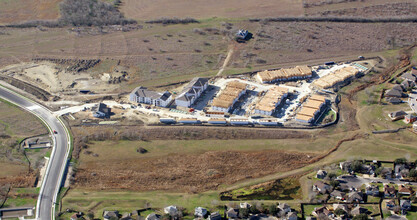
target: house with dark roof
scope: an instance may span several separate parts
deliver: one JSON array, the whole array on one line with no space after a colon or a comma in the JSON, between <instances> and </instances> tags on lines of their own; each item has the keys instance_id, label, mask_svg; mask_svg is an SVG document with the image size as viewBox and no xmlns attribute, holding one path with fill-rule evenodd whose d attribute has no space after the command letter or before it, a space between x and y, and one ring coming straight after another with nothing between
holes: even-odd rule
<instances>
[{"instance_id":1,"label":"house with dark roof","mask_svg":"<svg viewBox=\"0 0 417 220\"><path fill-rule=\"evenodd\" d=\"M320 217L320 218L324 216L327 217L333 217L334 215L334 213L330 211L327 207L324 206L319 208L316 207L312 213L313 216Z\"/></svg>"},{"instance_id":2,"label":"house with dark roof","mask_svg":"<svg viewBox=\"0 0 417 220\"><path fill-rule=\"evenodd\" d=\"M119 218L120 216L119 212L117 211L103 211L103 219L108 220L112 218Z\"/></svg>"},{"instance_id":3,"label":"house with dark roof","mask_svg":"<svg viewBox=\"0 0 417 220\"><path fill-rule=\"evenodd\" d=\"M408 124L415 123L413 122L417 121L417 116L412 114L406 114L408 115L404 116L404 123Z\"/></svg>"},{"instance_id":4,"label":"house with dark roof","mask_svg":"<svg viewBox=\"0 0 417 220\"><path fill-rule=\"evenodd\" d=\"M380 188L376 185L371 185L367 186L365 190L367 195L375 196L378 197L380 192L379 189Z\"/></svg>"},{"instance_id":5,"label":"house with dark roof","mask_svg":"<svg viewBox=\"0 0 417 220\"><path fill-rule=\"evenodd\" d=\"M390 186L386 185L384 187L384 195L387 199L388 198L396 197L396 190L394 186Z\"/></svg>"},{"instance_id":6,"label":"house with dark roof","mask_svg":"<svg viewBox=\"0 0 417 220\"><path fill-rule=\"evenodd\" d=\"M229 208L227 212L226 213L228 219L238 219L239 217L238 212L239 210L233 208Z\"/></svg>"},{"instance_id":7,"label":"house with dark roof","mask_svg":"<svg viewBox=\"0 0 417 220\"><path fill-rule=\"evenodd\" d=\"M353 191L354 192L350 192L348 195L347 201L351 203L355 202L358 203L362 203L363 201L363 196L361 192Z\"/></svg>"},{"instance_id":8,"label":"house with dark roof","mask_svg":"<svg viewBox=\"0 0 417 220\"><path fill-rule=\"evenodd\" d=\"M196 207L198 208L195 208L194 216L198 217L199 218L205 218L207 214L208 213L206 208L200 207Z\"/></svg>"},{"instance_id":9,"label":"house with dark roof","mask_svg":"<svg viewBox=\"0 0 417 220\"><path fill-rule=\"evenodd\" d=\"M208 220L221 220L222 219L221 215L217 212L215 212L211 213L208 217Z\"/></svg>"},{"instance_id":10,"label":"house with dark roof","mask_svg":"<svg viewBox=\"0 0 417 220\"><path fill-rule=\"evenodd\" d=\"M209 79L207 78L201 78L198 77L194 78L186 85L182 91L179 96L177 96L175 100L175 104L178 106L185 107L190 107L200 96L207 88Z\"/></svg>"},{"instance_id":11,"label":"house with dark roof","mask_svg":"<svg viewBox=\"0 0 417 220\"><path fill-rule=\"evenodd\" d=\"M351 211L351 215L356 216L356 215L365 214L369 213L369 210L358 205L358 206L352 209Z\"/></svg>"},{"instance_id":12,"label":"house with dark roof","mask_svg":"<svg viewBox=\"0 0 417 220\"><path fill-rule=\"evenodd\" d=\"M111 109L107 107L107 105L103 103L99 103L99 104L93 107L92 112L93 112L93 116L97 118L106 118L110 117Z\"/></svg>"},{"instance_id":13,"label":"house with dark roof","mask_svg":"<svg viewBox=\"0 0 417 220\"><path fill-rule=\"evenodd\" d=\"M385 100L390 103L393 104L398 104L402 103L402 100L400 98L392 97L386 97Z\"/></svg>"},{"instance_id":14,"label":"house with dark roof","mask_svg":"<svg viewBox=\"0 0 417 220\"><path fill-rule=\"evenodd\" d=\"M149 104L162 107L166 107L170 104L172 100L172 96L170 92L167 91L163 92L158 92L150 90L145 87L139 87L135 88L130 94L130 101L134 102L139 103Z\"/></svg>"},{"instance_id":15,"label":"house with dark roof","mask_svg":"<svg viewBox=\"0 0 417 220\"><path fill-rule=\"evenodd\" d=\"M406 91L408 91L416 86L416 85L415 81L405 80L401 83L401 87Z\"/></svg>"},{"instance_id":16,"label":"house with dark roof","mask_svg":"<svg viewBox=\"0 0 417 220\"><path fill-rule=\"evenodd\" d=\"M327 172L324 170L319 170L316 175L317 178L319 179L323 179L327 176Z\"/></svg>"},{"instance_id":17,"label":"house with dark roof","mask_svg":"<svg viewBox=\"0 0 417 220\"><path fill-rule=\"evenodd\" d=\"M346 194L343 192L339 190L333 190L335 191L331 192L330 196L335 198L336 199L340 200L344 200L344 198Z\"/></svg>"},{"instance_id":18,"label":"house with dark roof","mask_svg":"<svg viewBox=\"0 0 417 220\"><path fill-rule=\"evenodd\" d=\"M148 215L145 220L160 220L161 216L157 214L153 213L152 213Z\"/></svg>"},{"instance_id":19,"label":"house with dark roof","mask_svg":"<svg viewBox=\"0 0 417 220\"><path fill-rule=\"evenodd\" d=\"M278 206L278 208L279 210L284 212L286 213L291 212L291 207L286 203L280 203Z\"/></svg>"},{"instance_id":20,"label":"house with dark roof","mask_svg":"<svg viewBox=\"0 0 417 220\"><path fill-rule=\"evenodd\" d=\"M392 112L388 114L388 115L392 121L394 121L399 120L404 118L407 113L401 110L401 111Z\"/></svg>"},{"instance_id":21,"label":"house with dark roof","mask_svg":"<svg viewBox=\"0 0 417 220\"><path fill-rule=\"evenodd\" d=\"M416 82L416 75L413 74L413 72L409 72L405 73L400 77L406 81L411 81Z\"/></svg>"},{"instance_id":22,"label":"house with dark roof","mask_svg":"<svg viewBox=\"0 0 417 220\"><path fill-rule=\"evenodd\" d=\"M391 97L402 98L403 96L402 90L401 86L397 85L401 88L401 91L393 88L393 89L387 91L384 96L387 97Z\"/></svg>"},{"instance_id":23,"label":"house with dark roof","mask_svg":"<svg viewBox=\"0 0 417 220\"><path fill-rule=\"evenodd\" d=\"M409 200L400 200L400 206L401 210L405 210L407 211L411 209L411 201Z\"/></svg>"},{"instance_id":24,"label":"house with dark roof","mask_svg":"<svg viewBox=\"0 0 417 220\"><path fill-rule=\"evenodd\" d=\"M323 194L328 193L330 189L330 185L328 185L328 184L321 181L317 181L317 182L313 184L313 191L317 191Z\"/></svg>"}]
</instances>

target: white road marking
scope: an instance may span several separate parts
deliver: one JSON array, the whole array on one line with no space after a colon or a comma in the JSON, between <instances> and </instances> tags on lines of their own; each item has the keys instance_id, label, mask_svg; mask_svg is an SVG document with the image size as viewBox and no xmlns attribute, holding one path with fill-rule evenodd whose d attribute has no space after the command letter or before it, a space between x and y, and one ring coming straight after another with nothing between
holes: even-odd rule
<instances>
[{"instance_id":1,"label":"white road marking","mask_svg":"<svg viewBox=\"0 0 417 220\"><path fill-rule=\"evenodd\" d=\"M26 108L32 111L38 109L42 108L41 107L37 105L34 105Z\"/></svg>"}]
</instances>

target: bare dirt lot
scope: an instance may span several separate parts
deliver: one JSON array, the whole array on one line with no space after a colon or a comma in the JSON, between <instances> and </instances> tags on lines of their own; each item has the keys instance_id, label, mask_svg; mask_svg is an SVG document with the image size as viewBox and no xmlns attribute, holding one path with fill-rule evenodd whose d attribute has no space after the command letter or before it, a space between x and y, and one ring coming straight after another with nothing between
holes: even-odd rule
<instances>
[{"instance_id":1,"label":"bare dirt lot","mask_svg":"<svg viewBox=\"0 0 417 220\"><path fill-rule=\"evenodd\" d=\"M211 1L197 0L192 1L184 0L171 1L169 0L125 0L121 10L127 17L135 19L144 20L154 19L164 17L183 17L204 18L219 17L232 18L265 17L288 16L299 16L303 14L302 0L265 0L261 2L254 0L230 0L226 1L218 0Z\"/></svg>"},{"instance_id":2,"label":"bare dirt lot","mask_svg":"<svg viewBox=\"0 0 417 220\"><path fill-rule=\"evenodd\" d=\"M29 0L31 1L23 0L0 0L0 24L15 23L32 20L47 19L55 19L59 17L58 3L62 0Z\"/></svg>"},{"instance_id":3,"label":"bare dirt lot","mask_svg":"<svg viewBox=\"0 0 417 220\"><path fill-rule=\"evenodd\" d=\"M87 162L81 163L75 178L75 186L86 188L112 189L151 190L168 190L192 192L193 191L203 191L217 188L221 184L230 184L248 178L254 178L277 172L282 172L297 168L306 165L311 158L305 154L276 151L246 152L227 151L229 152L207 152L200 154L173 154L166 157L140 158L135 159L131 158L125 158L120 161L120 158L108 158L108 160L102 160L95 162ZM117 163L111 162L118 159Z\"/></svg>"}]
</instances>

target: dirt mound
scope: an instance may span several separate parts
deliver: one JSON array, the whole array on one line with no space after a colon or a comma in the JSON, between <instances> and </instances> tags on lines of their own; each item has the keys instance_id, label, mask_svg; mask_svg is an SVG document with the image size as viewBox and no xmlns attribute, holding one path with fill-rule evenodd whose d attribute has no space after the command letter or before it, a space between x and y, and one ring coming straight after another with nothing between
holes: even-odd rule
<instances>
[{"instance_id":1,"label":"dirt mound","mask_svg":"<svg viewBox=\"0 0 417 220\"><path fill-rule=\"evenodd\" d=\"M74 181L76 187L99 189L123 189L147 191L150 190L170 190L190 192L204 191L214 189L223 184L231 184L244 179L255 178L278 172L283 172L298 168L306 165L312 156L304 154L291 152L278 151L239 152L233 151L217 152L212 151L199 154L176 154L164 157L144 158L125 160L112 160L96 162L81 163Z\"/></svg>"}]
</instances>

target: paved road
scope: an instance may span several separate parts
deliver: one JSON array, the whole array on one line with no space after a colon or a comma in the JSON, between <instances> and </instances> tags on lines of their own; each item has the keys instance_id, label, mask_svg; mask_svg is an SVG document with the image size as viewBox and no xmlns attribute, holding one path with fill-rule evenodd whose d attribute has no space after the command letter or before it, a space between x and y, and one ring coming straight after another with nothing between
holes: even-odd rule
<instances>
[{"instance_id":1,"label":"paved road","mask_svg":"<svg viewBox=\"0 0 417 220\"><path fill-rule=\"evenodd\" d=\"M36 218L39 219L46 220L53 219L54 208L57 195L61 185L63 175L67 161L69 146L69 137L67 136L67 132L63 124L47 109L38 104L31 101L25 98L2 87L0 87L0 97L13 103L31 112L43 120L52 130L56 130L58 134L54 134L54 146L44 179L38 199L38 202L36 212Z\"/></svg>"}]
</instances>

